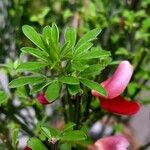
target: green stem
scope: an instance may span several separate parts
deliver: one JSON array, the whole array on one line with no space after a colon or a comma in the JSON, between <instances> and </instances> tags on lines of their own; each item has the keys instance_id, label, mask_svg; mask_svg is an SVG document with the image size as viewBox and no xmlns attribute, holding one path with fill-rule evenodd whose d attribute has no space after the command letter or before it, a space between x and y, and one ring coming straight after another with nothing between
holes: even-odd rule
<instances>
[{"instance_id":1,"label":"green stem","mask_svg":"<svg viewBox=\"0 0 150 150\"><path fill-rule=\"evenodd\" d=\"M78 129L80 124L81 112L81 95L78 95L76 100L75 101L75 110L74 108L75 119L76 127L74 128Z\"/></svg>"},{"instance_id":2,"label":"green stem","mask_svg":"<svg viewBox=\"0 0 150 150\"><path fill-rule=\"evenodd\" d=\"M143 89L139 87L139 88L136 89L134 93L134 94L129 98L134 99L138 93ZM147 80L143 80L142 85L145 85L148 81L150 79L145 79Z\"/></svg>"},{"instance_id":3,"label":"green stem","mask_svg":"<svg viewBox=\"0 0 150 150\"><path fill-rule=\"evenodd\" d=\"M138 62L134 70L134 72L132 76L132 79L131 80L135 78L135 76L139 70L139 69L141 66L141 65L145 59L145 58L147 55L146 56L147 52L147 51L144 50L141 54L141 57L140 57Z\"/></svg>"},{"instance_id":4,"label":"green stem","mask_svg":"<svg viewBox=\"0 0 150 150\"><path fill-rule=\"evenodd\" d=\"M12 141L10 136L10 132L9 134L10 130L4 126L4 124L7 124L7 120L3 119L5 120L1 120L1 118L0 117L0 139L4 146L5 147L7 147L9 149L14 149L12 145Z\"/></svg>"},{"instance_id":5,"label":"green stem","mask_svg":"<svg viewBox=\"0 0 150 150\"><path fill-rule=\"evenodd\" d=\"M91 99L92 95L91 97L91 91L88 91L88 94L86 98L86 106L84 114L82 121L86 121L88 119L89 115L89 111L91 103Z\"/></svg>"},{"instance_id":6,"label":"green stem","mask_svg":"<svg viewBox=\"0 0 150 150\"><path fill-rule=\"evenodd\" d=\"M68 118L66 110L66 106L65 99L63 96L61 103L62 101L63 111L64 117L66 124L68 122Z\"/></svg>"},{"instance_id":7,"label":"green stem","mask_svg":"<svg viewBox=\"0 0 150 150\"><path fill-rule=\"evenodd\" d=\"M55 143L50 143L51 150L58 150L58 143L57 142Z\"/></svg>"},{"instance_id":8,"label":"green stem","mask_svg":"<svg viewBox=\"0 0 150 150\"><path fill-rule=\"evenodd\" d=\"M73 108L72 104L73 100L69 94L68 90L67 93L67 99L69 107L69 112L68 117L69 115L69 121L73 121Z\"/></svg>"}]
</instances>

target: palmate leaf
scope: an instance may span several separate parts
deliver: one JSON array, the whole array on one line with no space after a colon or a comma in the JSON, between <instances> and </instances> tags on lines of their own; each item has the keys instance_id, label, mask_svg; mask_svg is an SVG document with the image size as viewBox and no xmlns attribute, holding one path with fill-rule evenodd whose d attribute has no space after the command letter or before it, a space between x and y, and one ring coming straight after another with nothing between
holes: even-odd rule
<instances>
[{"instance_id":1,"label":"palmate leaf","mask_svg":"<svg viewBox=\"0 0 150 150\"><path fill-rule=\"evenodd\" d=\"M76 49L85 43L89 42L95 39L96 39L96 38L101 31L101 29L97 28L95 29L94 29L85 34L77 43L75 47Z\"/></svg>"},{"instance_id":2,"label":"palmate leaf","mask_svg":"<svg viewBox=\"0 0 150 150\"><path fill-rule=\"evenodd\" d=\"M96 90L97 92L103 96L106 96L107 94L105 90L99 83L92 81L88 79L82 79L84 78L80 79L81 83L87 87L92 90Z\"/></svg>"},{"instance_id":3,"label":"palmate leaf","mask_svg":"<svg viewBox=\"0 0 150 150\"><path fill-rule=\"evenodd\" d=\"M29 84L36 85L34 84L38 84L44 82L45 78L46 77L40 76L26 76L24 77L20 77L11 81L9 84L10 89L11 88L15 88Z\"/></svg>"},{"instance_id":4,"label":"palmate leaf","mask_svg":"<svg viewBox=\"0 0 150 150\"><path fill-rule=\"evenodd\" d=\"M36 32L34 28L28 25L24 25L22 28L23 32L36 46L45 51L46 49L46 48L42 40L40 35Z\"/></svg>"}]
</instances>

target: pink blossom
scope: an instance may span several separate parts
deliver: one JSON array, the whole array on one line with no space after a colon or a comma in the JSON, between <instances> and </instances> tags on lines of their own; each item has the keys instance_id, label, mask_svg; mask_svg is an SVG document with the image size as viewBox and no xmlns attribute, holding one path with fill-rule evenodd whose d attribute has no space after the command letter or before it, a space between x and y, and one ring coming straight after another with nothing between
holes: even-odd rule
<instances>
[{"instance_id":1,"label":"pink blossom","mask_svg":"<svg viewBox=\"0 0 150 150\"><path fill-rule=\"evenodd\" d=\"M90 145L89 150L127 150L127 149L129 145L129 143L125 137L121 135L117 135L115 136L111 136L102 138L98 140L94 143L95 144L91 146Z\"/></svg>"},{"instance_id":2,"label":"pink blossom","mask_svg":"<svg viewBox=\"0 0 150 150\"><path fill-rule=\"evenodd\" d=\"M101 83L101 84L105 89L107 92L107 97L104 97L100 95L100 94L93 90L92 91L92 95L98 97L101 104L100 106L104 109L115 114L122 115L132 115L136 113L140 109L140 105L139 103L135 101L131 101L126 99L119 95L122 94L129 82L131 78L133 72L133 68L129 62L127 61L122 61L117 68L114 74L106 80Z\"/></svg>"},{"instance_id":3,"label":"pink blossom","mask_svg":"<svg viewBox=\"0 0 150 150\"><path fill-rule=\"evenodd\" d=\"M133 72L133 68L131 64L127 61L122 61L117 68L114 74L105 81L100 84L105 88L105 89L107 92L107 98L110 99L114 98L118 96L123 93L123 92L127 86L131 78ZM100 94L93 90L92 93L95 96L100 96Z\"/></svg>"}]
</instances>

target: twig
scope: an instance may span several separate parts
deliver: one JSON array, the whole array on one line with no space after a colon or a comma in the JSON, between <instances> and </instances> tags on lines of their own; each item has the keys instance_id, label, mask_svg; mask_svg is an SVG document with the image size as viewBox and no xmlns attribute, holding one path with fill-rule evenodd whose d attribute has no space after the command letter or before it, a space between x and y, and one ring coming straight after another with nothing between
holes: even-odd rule
<instances>
[{"instance_id":1,"label":"twig","mask_svg":"<svg viewBox=\"0 0 150 150\"><path fill-rule=\"evenodd\" d=\"M13 114L8 113L8 112L1 107L0 110L0 112L4 114L11 120L12 120L21 126L21 127L25 132L31 136L34 136L34 133L29 129L27 125L23 123Z\"/></svg>"},{"instance_id":2,"label":"twig","mask_svg":"<svg viewBox=\"0 0 150 150\"><path fill-rule=\"evenodd\" d=\"M66 106L65 99L63 96L61 102L62 102L63 110L64 117L66 124L68 122L68 118L66 110Z\"/></svg>"},{"instance_id":3,"label":"twig","mask_svg":"<svg viewBox=\"0 0 150 150\"><path fill-rule=\"evenodd\" d=\"M84 114L84 119L83 117L82 121L86 121L89 116L89 110L91 103L91 91L89 91L88 94L86 102L86 106Z\"/></svg>"},{"instance_id":4,"label":"twig","mask_svg":"<svg viewBox=\"0 0 150 150\"><path fill-rule=\"evenodd\" d=\"M75 110L74 108L75 120L76 125L75 129L78 129L80 123L81 109L81 100L82 96L81 95L77 95L77 99L75 101Z\"/></svg>"}]
</instances>

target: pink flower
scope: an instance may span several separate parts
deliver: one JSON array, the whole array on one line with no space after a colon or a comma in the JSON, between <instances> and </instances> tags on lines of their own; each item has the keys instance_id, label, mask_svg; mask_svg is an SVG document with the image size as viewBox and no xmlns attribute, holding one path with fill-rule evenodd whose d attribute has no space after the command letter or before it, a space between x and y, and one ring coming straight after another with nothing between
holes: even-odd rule
<instances>
[{"instance_id":1,"label":"pink flower","mask_svg":"<svg viewBox=\"0 0 150 150\"><path fill-rule=\"evenodd\" d=\"M42 94L39 94L37 98L39 102L43 105L49 104L48 100L45 98L45 94L44 93L40 93Z\"/></svg>"},{"instance_id":2,"label":"pink flower","mask_svg":"<svg viewBox=\"0 0 150 150\"><path fill-rule=\"evenodd\" d=\"M121 135L117 135L115 136L105 137L96 141L93 146L90 146L89 150L127 150L127 149L129 145L129 143L125 137Z\"/></svg>"},{"instance_id":3,"label":"pink flower","mask_svg":"<svg viewBox=\"0 0 150 150\"><path fill-rule=\"evenodd\" d=\"M114 74L109 78L105 81L100 84L104 87L107 92L107 97L104 97L102 96L97 92L93 90L92 91L92 95L98 97L100 101L101 105L102 108L110 112L121 115L132 115L136 113L140 108L140 104L134 101L131 101L127 100L120 96L124 91L128 84L131 78L133 72L133 68L129 62L127 61L122 61L117 68Z\"/></svg>"},{"instance_id":4,"label":"pink flower","mask_svg":"<svg viewBox=\"0 0 150 150\"><path fill-rule=\"evenodd\" d=\"M131 64L127 61L122 61L117 68L114 74L105 81L100 84L105 88L105 89L107 92L107 98L110 99L114 98L118 96L123 93L129 82L131 78L133 72L133 68ZM95 96L100 96L100 94L93 90L92 93Z\"/></svg>"}]
</instances>

